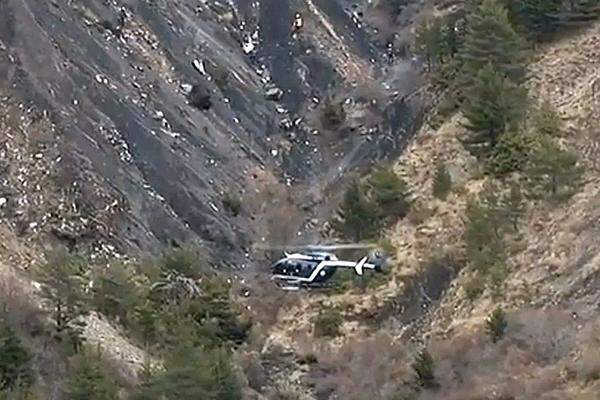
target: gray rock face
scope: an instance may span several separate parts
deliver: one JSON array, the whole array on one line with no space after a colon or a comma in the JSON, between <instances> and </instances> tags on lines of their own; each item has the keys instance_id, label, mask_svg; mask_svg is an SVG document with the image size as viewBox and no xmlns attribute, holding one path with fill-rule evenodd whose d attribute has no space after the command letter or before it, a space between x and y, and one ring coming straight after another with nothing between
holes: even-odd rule
<instances>
[{"instance_id":1,"label":"gray rock face","mask_svg":"<svg viewBox=\"0 0 600 400\"><path fill-rule=\"evenodd\" d=\"M388 61L389 46L357 20L356 14L344 0L237 0L231 4L224 1L175 0L171 1L98 0L68 1L7 0L0 3L0 87L19 101L49 114L62 133L63 168L73 170L81 185L100 185L122 201L126 213L112 228L118 245L124 249L154 252L166 245L199 239L215 254L226 255L233 261L241 260L243 248L260 232L259 224L250 222L251 209L239 219L227 213L221 199L227 192L246 200L256 195L256 171L266 171L291 188L318 180L328 186L356 167L364 167L397 151L417 120L419 101L405 97L419 87L418 76L407 61ZM321 100L332 95L349 104L359 103L370 109L350 125L343 125L330 135L318 135Z\"/></svg>"}]
</instances>

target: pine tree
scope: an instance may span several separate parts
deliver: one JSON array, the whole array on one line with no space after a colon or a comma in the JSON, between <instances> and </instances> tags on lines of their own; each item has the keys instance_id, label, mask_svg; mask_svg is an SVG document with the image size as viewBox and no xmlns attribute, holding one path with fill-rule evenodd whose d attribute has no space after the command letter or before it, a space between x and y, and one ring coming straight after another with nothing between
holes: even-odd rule
<instances>
[{"instance_id":1,"label":"pine tree","mask_svg":"<svg viewBox=\"0 0 600 400\"><path fill-rule=\"evenodd\" d=\"M65 390L69 400L114 400L118 398L117 396L119 388L115 383L115 379L108 374L107 370L103 365L100 353L82 353L74 360L74 366L67 381Z\"/></svg>"},{"instance_id":2,"label":"pine tree","mask_svg":"<svg viewBox=\"0 0 600 400\"><path fill-rule=\"evenodd\" d=\"M507 11L503 5L496 0L483 0L467 17L467 31L461 57L463 63L462 74L464 80L468 86L481 69L490 64L492 70L497 72L500 77L506 77L514 83L522 83L525 77L524 58L525 60L524 43L520 36L512 27Z\"/></svg>"},{"instance_id":3,"label":"pine tree","mask_svg":"<svg viewBox=\"0 0 600 400\"><path fill-rule=\"evenodd\" d=\"M433 66L439 61L442 53L442 27L440 19L435 18L432 20L423 22L417 31L415 41L416 53L424 58L427 65L427 69L431 71Z\"/></svg>"},{"instance_id":4,"label":"pine tree","mask_svg":"<svg viewBox=\"0 0 600 400\"><path fill-rule=\"evenodd\" d=\"M110 318L114 318L126 327L128 326L130 316L139 302L140 297L131 273L125 265L115 264L111 264L107 268L103 269L96 274L92 291L92 301L96 310Z\"/></svg>"},{"instance_id":5,"label":"pine tree","mask_svg":"<svg viewBox=\"0 0 600 400\"><path fill-rule=\"evenodd\" d=\"M413 365L414 370L416 375L417 382L421 387L430 388L436 388L438 385L435 376L434 370L435 368L433 359L427 350L428 349L423 349L418 355Z\"/></svg>"},{"instance_id":6,"label":"pine tree","mask_svg":"<svg viewBox=\"0 0 600 400\"><path fill-rule=\"evenodd\" d=\"M16 332L8 326L2 326L2 321L0 321L0 390L11 390L19 388L25 388L31 385L34 377L30 365L31 356L28 350L22 343Z\"/></svg>"},{"instance_id":7,"label":"pine tree","mask_svg":"<svg viewBox=\"0 0 600 400\"><path fill-rule=\"evenodd\" d=\"M503 336L505 332L507 325L505 314L502 309L498 307L492 312L486 321L486 330L492 341L494 343L498 342Z\"/></svg>"},{"instance_id":8,"label":"pine tree","mask_svg":"<svg viewBox=\"0 0 600 400\"><path fill-rule=\"evenodd\" d=\"M451 189L452 183L451 176L443 162L438 162L436 168L433 184L433 195L441 200L445 200Z\"/></svg>"},{"instance_id":9,"label":"pine tree","mask_svg":"<svg viewBox=\"0 0 600 400\"><path fill-rule=\"evenodd\" d=\"M371 192L371 196L378 209L378 215L383 219L403 218L407 215L410 208L409 193L406 183L390 168L379 168L372 173L370 177L369 182Z\"/></svg>"},{"instance_id":10,"label":"pine tree","mask_svg":"<svg viewBox=\"0 0 600 400\"><path fill-rule=\"evenodd\" d=\"M512 181L510 187L508 194L503 197L503 204L506 215L508 220L511 224L515 232L519 231L518 230L518 225L520 218L524 215L525 211L525 206L523 201L523 197L519 183Z\"/></svg>"},{"instance_id":11,"label":"pine tree","mask_svg":"<svg viewBox=\"0 0 600 400\"><path fill-rule=\"evenodd\" d=\"M501 238L501 231L505 224L504 212L502 206L500 194L500 187L494 180L489 180L484 183L482 190L479 196L480 202L484 208L486 217L492 227L496 238Z\"/></svg>"},{"instance_id":12,"label":"pine tree","mask_svg":"<svg viewBox=\"0 0 600 400\"><path fill-rule=\"evenodd\" d=\"M476 199L470 199L467 203L466 213L467 219L463 238L465 242L467 257L472 268L479 272L491 276L492 272L502 270L504 265L505 255L503 238L501 232L503 221L501 210L498 203L498 198L494 191L493 186L487 184L486 187L481 195Z\"/></svg>"},{"instance_id":13,"label":"pine tree","mask_svg":"<svg viewBox=\"0 0 600 400\"><path fill-rule=\"evenodd\" d=\"M221 348L222 349L216 349L213 353L214 360L213 358L212 372L215 384L215 400L240 400L242 397L240 385L233 371L229 355L226 350Z\"/></svg>"},{"instance_id":14,"label":"pine tree","mask_svg":"<svg viewBox=\"0 0 600 400\"><path fill-rule=\"evenodd\" d=\"M587 24L596 19L600 16L600 1L596 0L570 0L565 5L564 3L559 16L561 25L568 26L581 26Z\"/></svg>"},{"instance_id":15,"label":"pine tree","mask_svg":"<svg viewBox=\"0 0 600 400\"><path fill-rule=\"evenodd\" d=\"M135 329L138 335L140 336L144 346L148 346L152 343L157 341L157 328L159 317L159 311L154 303L150 301L145 301L145 302L135 307L134 312Z\"/></svg>"},{"instance_id":16,"label":"pine tree","mask_svg":"<svg viewBox=\"0 0 600 400\"><path fill-rule=\"evenodd\" d=\"M488 64L477 73L474 83L468 91L468 96L463 108L463 113L467 120L466 126L470 132L464 143L467 148L475 154L486 155L495 147L501 137L507 130L516 129L523 117L525 108L526 92L523 88L517 87L495 70L492 65Z\"/></svg>"},{"instance_id":17,"label":"pine tree","mask_svg":"<svg viewBox=\"0 0 600 400\"><path fill-rule=\"evenodd\" d=\"M532 31L535 35L539 37L544 34L552 32L557 29L559 21L559 14L561 10L562 0L521 0L517 1L513 0L512 2L517 4L516 8L521 20L528 30Z\"/></svg>"},{"instance_id":18,"label":"pine tree","mask_svg":"<svg viewBox=\"0 0 600 400\"><path fill-rule=\"evenodd\" d=\"M349 186L344 195L338 214L338 218L334 223L335 229L344 236L359 241L367 237L374 236L379 225L378 208L376 204L369 200L363 191L358 181L354 181Z\"/></svg>"},{"instance_id":19,"label":"pine tree","mask_svg":"<svg viewBox=\"0 0 600 400\"><path fill-rule=\"evenodd\" d=\"M81 333L83 323L75 320L87 313L88 309L87 303L86 284L84 276L83 259L70 255L63 250L59 250L49 255L48 261L39 272L39 278L44 296L51 304L57 337L62 340L66 340L67 344L76 352L80 350L82 339Z\"/></svg>"},{"instance_id":20,"label":"pine tree","mask_svg":"<svg viewBox=\"0 0 600 400\"><path fill-rule=\"evenodd\" d=\"M166 369L153 375L138 391L133 397L134 400L152 400L156 399L173 400L242 400L241 388L232 368L230 357L226 350L220 349L208 351L193 347L189 341L185 341L178 343L176 348L172 350L165 364Z\"/></svg>"},{"instance_id":21,"label":"pine tree","mask_svg":"<svg viewBox=\"0 0 600 400\"><path fill-rule=\"evenodd\" d=\"M556 199L570 196L578 185L582 174L582 170L577 164L578 158L574 153L567 151L561 149L549 139L546 139L541 142L540 148L532 155L531 166L529 173L532 178L539 183L542 190L547 194Z\"/></svg>"}]
</instances>

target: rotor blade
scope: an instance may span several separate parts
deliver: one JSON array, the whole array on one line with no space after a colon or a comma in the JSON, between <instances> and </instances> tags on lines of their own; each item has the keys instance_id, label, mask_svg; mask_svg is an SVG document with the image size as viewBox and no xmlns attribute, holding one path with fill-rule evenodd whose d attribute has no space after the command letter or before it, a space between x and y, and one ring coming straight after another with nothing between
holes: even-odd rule
<instances>
[{"instance_id":1,"label":"rotor blade","mask_svg":"<svg viewBox=\"0 0 600 400\"><path fill-rule=\"evenodd\" d=\"M377 248L377 244L361 243L350 243L346 244L341 244L319 245L320 244L292 245L285 246L277 245L273 246L269 245L265 245L257 244L252 247L258 250L301 250L305 249L312 250L332 250L355 249L364 249Z\"/></svg>"}]
</instances>

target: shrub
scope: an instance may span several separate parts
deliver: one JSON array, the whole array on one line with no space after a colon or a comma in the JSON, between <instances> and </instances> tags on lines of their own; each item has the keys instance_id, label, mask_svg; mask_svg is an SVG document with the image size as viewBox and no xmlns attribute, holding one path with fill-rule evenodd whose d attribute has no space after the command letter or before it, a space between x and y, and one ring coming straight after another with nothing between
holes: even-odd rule
<instances>
[{"instance_id":1,"label":"shrub","mask_svg":"<svg viewBox=\"0 0 600 400\"><path fill-rule=\"evenodd\" d=\"M339 336L341 332L340 329L343 322L343 318L341 314L336 310L327 310L319 313L315 318L313 322L314 326L314 335L317 337L335 337Z\"/></svg>"},{"instance_id":2,"label":"shrub","mask_svg":"<svg viewBox=\"0 0 600 400\"><path fill-rule=\"evenodd\" d=\"M486 160L485 169L487 173L498 176L508 174L515 171L521 171L526 169L531 155L535 150L538 143L538 137L534 135L517 132L509 132L500 137L498 142L491 152L489 156Z\"/></svg>"},{"instance_id":3,"label":"shrub","mask_svg":"<svg viewBox=\"0 0 600 400\"><path fill-rule=\"evenodd\" d=\"M501 308L496 308L489 316L486 322L486 330L492 341L494 343L498 342L503 336L505 332L507 325L505 314Z\"/></svg>"},{"instance_id":4,"label":"shrub","mask_svg":"<svg viewBox=\"0 0 600 400\"><path fill-rule=\"evenodd\" d=\"M468 299L472 301L474 300L482 294L485 288L485 281L477 275L475 275L468 280L464 283L463 288Z\"/></svg>"},{"instance_id":5,"label":"shrub","mask_svg":"<svg viewBox=\"0 0 600 400\"><path fill-rule=\"evenodd\" d=\"M164 256L160 263L162 270L168 273L171 272L175 272L186 277L196 279L201 278L206 273L207 267L207 261L200 251L191 246L185 246L185 247L173 249Z\"/></svg>"},{"instance_id":6,"label":"shrub","mask_svg":"<svg viewBox=\"0 0 600 400\"><path fill-rule=\"evenodd\" d=\"M417 356L413 365L413 368L415 372L418 385L425 388L433 389L438 387L435 376L434 371L434 361L427 349L423 349Z\"/></svg>"},{"instance_id":7,"label":"shrub","mask_svg":"<svg viewBox=\"0 0 600 400\"><path fill-rule=\"evenodd\" d=\"M134 281L134 277L130 270L124 265L118 264L110 264L109 266L99 271L97 271L92 291L92 304L95 309L107 317L115 319L126 327L129 325L135 310L143 300L143 296L138 289Z\"/></svg>"},{"instance_id":8,"label":"shrub","mask_svg":"<svg viewBox=\"0 0 600 400\"><path fill-rule=\"evenodd\" d=\"M133 397L134 400L152 400L156 399L173 400L242 400L241 388L233 370L229 353L223 349L218 349L207 351L192 346L188 343L181 343L170 353L165 365L165 370L155 374L143 385Z\"/></svg>"},{"instance_id":9,"label":"shrub","mask_svg":"<svg viewBox=\"0 0 600 400\"><path fill-rule=\"evenodd\" d=\"M451 177L444 163L438 161L436 168L433 184L433 195L441 200L445 200L450 191L452 186L452 182Z\"/></svg>"},{"instance_id":10,"label":"shrub","mask_svg":"<svg viewBox=\"0 0 600 400\"><path fill-rule=\"evenodd\" d=\"M535 132L543 135L554 136L560 133L562 126L562 122L556 110L550 102L546 100L535 110L533 117L533 125Z\"/></svg>"},{"instance_id":11,"label":"shrub","mask_svg":"<svg viewBox=\"0 0 600 400\"><path fill-rule=\"evenodd\" d=\"M16 332L10 326L4 326L0 319L0 390L12 390L18 388L29 387L35 379L30 365L31 355L28 349L24 346Z\"/></svg>"},{"instance_id":12,"label":"shrub","mask_svg":"<svg viewBox=\"0 0 600 400\"><path fill-rule=\"evenodd\" d=\"M578 164L578 156L574 153L561 149L549 139L544 139L539 148L532 156L531 161L531 166L528 171L528 175L532 180L539 194L545 197L556 200L561 200L568 199L575 191L579 185L583 171Z\"/></svg>"},{"instance_id":13,"label":"shrub","mask_svg":"<svg viewBox=\"0 0 600 400\"><path fill-rule=\"evenodd\" d=\"M466 253L469 264L480 277L485 277L495 290L497 294L508 272L506 265L506 253L504 239L504 229L507 221L506 212L501 202L501 198L498 193L500 189L496 184L487 183L478 198L468 200L466 212L467 220L463 237L466 247ZM478 290L471 290L471 294L476 297Z\"/></svg>"},{"instance_id":14,"label":"shrub","mask_svg":"<svg viewBox=\"0 0 600 400\"><path fill-rule=\"evenodd\" d=\"M70 373L66 383L66 392L69 400L116 400L119 389L119 386L115 384L115 379L108 372L99 353L82 353L75 359L73 368Z\"/></svg>"},{"instance_id":15,"label":"shrub","mask_svg":"<svg viewBox=\"0 0 600 400\"><path fill-rule=\"evenodd\" d=\"M194 297L181 299L177 302L157 303L149 303L149 309L144 309L142 315L146 320L144 326L147 340L154 338L164 346L168 348L175 345L184 338L196 344L211 348L234 344L240 344L247 339L252 325L251 321L244 319L230 298L229 293L230 286L225 280L218 277L209 277L205 276L200 286L200 294ZM156 314L152 310L152 304L157 308Z\"/></svg>"}]
</instances>

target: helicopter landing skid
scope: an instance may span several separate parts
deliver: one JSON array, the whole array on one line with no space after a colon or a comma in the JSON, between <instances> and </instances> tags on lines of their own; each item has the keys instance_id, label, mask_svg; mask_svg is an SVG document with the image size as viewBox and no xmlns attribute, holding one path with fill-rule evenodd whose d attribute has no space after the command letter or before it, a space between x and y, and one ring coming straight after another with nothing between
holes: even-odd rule
<instances>
[{"instance_id":1,"label":"helicopter landing skid","mask_svg":"<svg viewBox=\"0 0 600 400\"><path fill-rule=\"evenodd\" d=\"M328 289L333 287L334 285L330 283L326 283L322 282L318 283L315 282L311 283L296 282L285 280L274 280L276 285L283 290L290 291L297 291L301 289L309 290Z\"/></svg>"}]
</instances>

